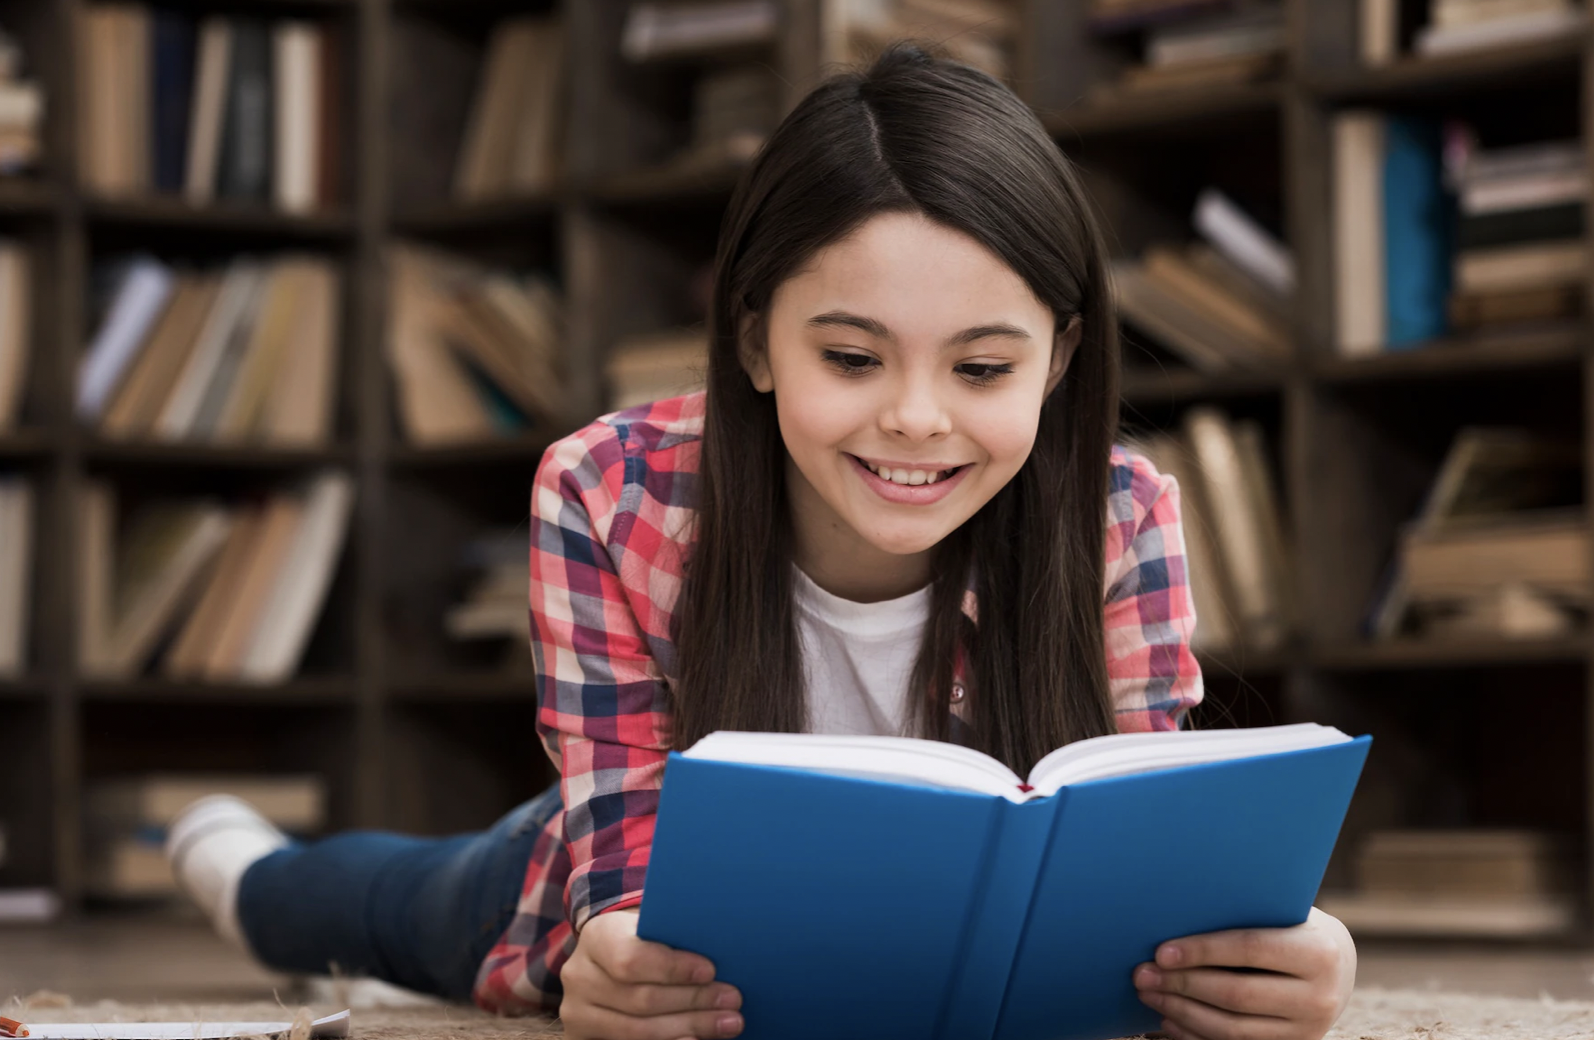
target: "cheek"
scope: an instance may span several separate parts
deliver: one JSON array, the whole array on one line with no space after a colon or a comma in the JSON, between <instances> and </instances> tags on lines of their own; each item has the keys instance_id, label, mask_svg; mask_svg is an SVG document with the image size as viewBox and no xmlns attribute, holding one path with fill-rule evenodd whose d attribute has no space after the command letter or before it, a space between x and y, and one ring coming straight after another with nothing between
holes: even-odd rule
<instances>
[{"instance_id":1,"label":"cheek","mask_svg":"<svg viewBox=\"0 0 1594 1040\"><path fill-rule=\"evenodd\" d=\"M1033 446L1038 428L1038 411L1026 408L1009 407L982 409L966 416L962 429L966 436L979 447L987 457L990 468L1006 477L1017 471L1028 456Z\"/></svg>"}]
</instances>

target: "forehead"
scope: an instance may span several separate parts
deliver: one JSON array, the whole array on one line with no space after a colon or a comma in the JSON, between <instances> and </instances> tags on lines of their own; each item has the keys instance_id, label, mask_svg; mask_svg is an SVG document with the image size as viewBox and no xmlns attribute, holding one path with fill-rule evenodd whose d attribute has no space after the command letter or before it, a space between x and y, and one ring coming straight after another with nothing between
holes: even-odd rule
<instances>
[{"instance_id":1,"label":"forehead","mask_svg":"<svg viewBox=\"0 0 1594 1040\"><path fill-rule=\"evenodd\" d=\"M778 288L773 308L815 313L837 308L875 318L901 332L904 326L936 332L955 331L971 325L1000 320L1020 324L1039 334L1049 327L1052 315L1015 271L974 238L916 214L893 213L874 216L851 234L818 252L807 265ZM811 313L796 313L787 316L804 321Z\"/></svg>"}]
</instances>

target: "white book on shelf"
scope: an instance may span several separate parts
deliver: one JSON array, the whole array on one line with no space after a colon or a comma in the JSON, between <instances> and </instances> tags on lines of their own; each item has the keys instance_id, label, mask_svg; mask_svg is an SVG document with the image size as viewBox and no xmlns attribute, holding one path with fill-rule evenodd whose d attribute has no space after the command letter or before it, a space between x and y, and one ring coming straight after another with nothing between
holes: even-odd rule
<instances>
[{"instance_id":1,"label":"white book on shelf","mask_svg":"<svg viewBox=\"0 0 1594 1040\"><path fill-rule=\"evenodd\" d=\"M1339 352L1346 355L1366 355L1382 351L1387 334L1383 202L1383 170L1385 122L1381 113L1350 111L1335 116L1332 126L1332 212L1335 282L1335 338Z\"/></svg>"},{"instance_id":2,"label":"white book on shelf","mask_svg":"<svg viewBox=\"0 0 1594 1040\"><path fill-rule=\"evenodd\" d=\"M20 413L28 370L32 320L31 277L29 257L24 247L14 240L0 240L0 432L16 425Z\"/></svg>"},{"instance_id":3,"label":"white book on shelf","mask_svg":"<svg viewBox=\"0 0 1594 1040\"><path fill-rule=\"evenodd\" d=\"M76 412L84 422L95 422L137 354L152 327L163 311L174 289L175 278L171 268L153 257L141 256L132 261L118 288L112 305L88 349L79 371Z\"/></svg>"},{"instance_id":4,"label":"white book on shelf","mask_svg":"<svg viewBox=\"0 0 1594 1040\"><path fill-rule=\"evenodd\" d=\"M240 667L240 678L247 682L268 683L285 681L297 668L323 604L345 540L354 498L353 481L344 473L328 470L315 478L310 489L304 514L295 532L286 557L263 608Z\"/></svg>"},{"instance_id":5,"label":"white book on shelf","mask_svg":"<svg viewBox=\"0 0 1594 1040\"><path fill-rule=\"evenodd\" d=\"M696 3L678 4L639 3L632 6L622 32L621 51L626 58L636 62L667 55L762 43L772 39L778 28L780 12L775 0L705 0Z\"/></svg>"},{"instance_id":6,"label":"white book on shelf","mask_svg":"<svg viewBox=\"0 0 1594 1040\"><path fill-rule=\"evenodd\" d=\"M1478 214L1522 209L1585 201L1589 195L1589 177L1586 170L1578 168L1519 175L1508 178L1493 178L1485 180L1471 180L1463 186L1460 200L1462 213Z\"/></svg>"},{"instance_id":7,"label":"white book on shelf","mask_svg":"<svg viewBox=\"0 0 1594 1040\"><path fill-rule=\"evenodd\" d=\"M202 20L198 36L195 76L191 104L185 174L184 194L189 204L202 205L214 200L227 84L231 65L232 29L227 19L214 16Z\"/></svg>"},{"instance_id":8,"label":"white book on shelf","mask_svg":"<svg viewBox=\"0 0 1594 1040\"><path fill-rule=\"evenodd\" d=\"M215 377L236 337L245 332L267 272L260 263L249 260L234 261L227 271L215 303L207 316L196 343L153 428L158 439L177 440L188 435L197 419Z\"/></svg>"},{"instance_id":9,"label":"white book on shelf","mask_svg":"<svg viewBox=\"0 0 1594 1040\"><path fill-rule=\"evenodd\" d=\"M1287 297L1294 292L1295 276L1293 260L1288 249L1264 229L1220 191L1210 187L1203 190L1198 197L1192 221L1200 234L1234 263L1279 294Z\"/></svg>"},{"instance_id":10,"label":"white book on shelf","mask_svg":"<svg viewBox=\"0 0 1594 1040\"><path fill-rule=\"evenodd\" d=\"M1450 28L1516 17L1527 14L1566 9L1570 4L1569 0L1433 0L1429 12L1429 23L1440 28Z\"/></svg>"},{"instance_id":11,"label":"white book on shelf","mask_svg":"<svg viewBox=\"0 0 1594 1040\"><path fill-rule=\"evenodd\" d=\"M1586 26L1587 18L1583 8L1567 6L1510 17L1450 27L1428 26L1417 33L1413 47L1416 53L1429 57L1462 53L1486 48L1507 46L1568 35Z\"/></svg>"},{"instance_id":12,"label":"white book on shelf","mask_svg":"<svg viewBox=\"0 0 1594 1040\"><path fill-rule=\"evenodd\" d=\"M0 480L0 676L19 675L25 671L30 615L30 586L33 537L33 498L30 485L21 480Z\"/></svg>"},{"instance_id":13,"label":"white book on shelf","mask_svg":"<svg viewBox=\"0 0 1594 1040\"><path fill-rule=\"evenodd\" d=\"M274 30L274 69L275 166L273 188L276 207L286 212L303 213L313 210L316 200L316 183L319 166L319 102L321 94L321 49L324 44L322 31L312 23L294 20L279 23Z\"/></svg>"}]
</instances>

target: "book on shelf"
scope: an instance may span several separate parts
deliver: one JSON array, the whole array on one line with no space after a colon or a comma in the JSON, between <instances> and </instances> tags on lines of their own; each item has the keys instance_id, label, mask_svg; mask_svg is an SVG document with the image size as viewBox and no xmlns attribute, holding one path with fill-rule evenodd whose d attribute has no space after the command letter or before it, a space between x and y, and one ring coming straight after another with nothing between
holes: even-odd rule
<instances>
[{"instance_id":1,"label":"book on shelf","mask_svg":"<svg viewBox=\"0 0 1594 1040\"><path fill-rule=\"evenodd\" d=\"M1012 0L828 0L823 21L825 63L864 66L894 41L908 39L931 43L952 58L999 78L1007 78L1012 65L1012 48L1020 17Z\"/></svg>"},{"instance_id":2,"label":"book on shelf","mask_svg":"<svg viewBox=\"0 0 1594 1040\"><path fill-rule=\"evenodd\" d=\"M506 18L493 26L454 174L454 195L464 202L551 189L558 172L561 144L565 38L561 21L545 17Z\"/></svg>"},{"instance_id":3,"label":"book on shelf","mask_svg":"<svg viewBox=\"0 0 1594 1040\"><path fill-rule=\"evenodd\" d=\"M1371 740L1307 724L1244 730L1109 735L1076 742L1043 757L1023 779L989 756L956 745L910 738L718 732L668 757L638 936L705 955L786 1036L811 1035L827 1022L848 1021L857 1033L1060 1040L1136 1035L1156 1028L1161 1017L1138 1001L1131 971L1167 939L1242 925L1287 926L1307 919ZM848 942L836 944L837 921L859 892L868 892L875 928L850 930ZM790 986L790 977L821 950L831 970L821 995ZM1179 848L1180 891L1149 899L1166 888L1166 852ZM727 819L739 821L733 838L723 830Z\"/></svg>"},{"instance_id":4,"label":"book on shelf","mask_svg":"<svg viewBox=\"0 0 1594 1040\"><path fill-rule=\"evenodd\" d=\"M334 204L343 145L327 126L335 121L342 94L336 30L319 22L224 16L196 17L184 10L127 3L90 3L78 21L81 168L85 188L103 197L134 198L157 192L202 206L218 199L273 206L286 213L305 213Z\"/></svg>"},{"instance_id":5,"label":"book on shelf","mask_svg":"<svg viewBox=\"0 0 1594 1040\"><path fill-rule=\"evenodd\" d=\"M22 45L14 35L0 28L0 176L10 176L30 171L37 166L42 150L42 123L46 106L46 99L42 84L24 76L25 64Z\"/></svg>"},{"instance_id":6,"label":"book on shelf","mask_svg":"<svg viewBox=\"0 0 1594 1040\"><path fill-rule=\"evenodd\" d=\"M330 443L337 385L337 343L341 320L341 278L330 260L308 254L287 254L270 260L238 256L223 270L177 270L151 257L139 257L113 279L112 300L80 367L78 416L109 438L313 448Z\"/></svg>"},{"instance_id":7,"label":"book on shelf","mask_svg":"<svg viewBox=\"0 0 1594 1040\"><path fill-rule=\"evenodd\" d=\"M1453 199L1445 186L1441 159L1442 139L1439 123L1422 117L1388 116L1375 111L1349 110L1334 116L1332 131L1336 342L1340 353L1357 356L1407 348L1442 336L1448 329L1447 312L1452 272Z\"/></svg>"},{"instance_id":8,"label":"book on shelf","mask_svg":"<svg viewBox=\"0 0 1594 1040\"><path fill-rule=\"evenodd\" d=\"M211 795L226 794L246 800L270 822L288 833L301 836L315 833L326 827L326 782L318 775L202 774L149 774L96 780L85 786L84 815L86 889L93 897L120 900L154 900L179 894L163 848L169 828L183 809L196 800Z\"/></svg>"},{"instance_id":9,"label":"book on shelf","mask_svg":"<svg viewBox=\"0 0 1594 1040\"><path fill-rule=\"evenodd\" d=\"M1229 12L1240 5L1231 0L1090 0L1087 26L1094 32L1101 35L1117 34L1183 22L1193 18Z\"/></svg>"},{"instance_id":10,"label":"book on shelf","mask_svg":"<svg viewBox=\"0 0 1594 1040\"><path fill-rule=\"evenodd\" d=\"M663 58L709 56L725 50L772 44L775 40L781 17L780 5L774 0L675 0L671 2L639 2L631 4L621 33L620 52L630 61L639 62Z\"/></svg>"},{"instance_id":11,"label":"book on shelf","mask_svg":"<svg viewBox=\"0 0 1594 1040\"><path fill-rule=\"evenodd\" d=\"M17 240L0 238L0 435L19 425L29 373L33 319L33 285L32 266L26 247Z\"/></svg>"},{"instance_id":12,"label":"book on shelf","mask_svg":"<svg viewBox=\"0 0 1594 1040\"><path fill-rule=\"evenodd\" d=\"M395 377L399 418L407 440L418 445L458 444L515 435L538 425L557 425L563 422L561 345L563 334L562 305L553 287L539 275L519 276L430 247L402 243L391 248L387 356Z\"/></svg>"},{"instance_id":13,"label":"book on shelf","mask_svg":"<svg viewBox=\"0 0 1594 1040\"><path fill-rule=\"evenodd\" d=\"M502 673L528 674L531 669L525 601L529 578L529 564L524 531L507 529L484 534L466 545L462 565L472 576L462 599L448 608L444 616L444 629L450 639L461 642L486 640L501 643L504 648L497 665Z\"/></svg>"},{"instance_id":14,"label":"book on shelf","mask_svg":"<svg viewBox=\"0 0 1594 1040\"><path fill-rule=\"evenodd\" d=\"M1562 935L1575 925L1579 908L1576 843L1567 835L1537 829L1477 829L1383 830L1370 832L1357 846L1354 862L1356 884L1350 892L1324 893L1319 906L1342 919L1354 933L1369 935L1455 937Z\"/></svg>"},{"instance_id":15,"label":"book on shelf","mask_svg":"<svg viewBox=\"0 0 1594 1040\"><path fill-rule=\"evenodd\" d=\"M33 545L34 541L34 498L31 485L21 478L0 476L0 677L14 677L25 673L28 663L27 651L31 622Z\"/></svg>"},{"instance_id":16,"label":"book on shelf","mask_svg":"<svg viewBox=\"0 0 1594 1040\"><path fill-rule=\"evenodd\" d=\"M610 348L604 364L604 373L608 391L608 409L617 411L654 401L694 392L703 388L708 364L708 342L706 330L695 326L625 337Z\"/></svg>"},{"instance_id":17,"label":"book on shelf","mask_svg":"<svg viewBox=\"0 0 1594 1040\"><path fill-rule=\"evenodd\" d=\"M1433 0L1429 23L1416 33L1413 43L1414 53L1428 57L1441 56L1571 35L1587 27L1587 15L1582 5L1569 0Z\"/></svg>"},{"instance_id":18,"label":"book on shelf","mask_svg":"<svg viewBox=\"0 0 1594 1040\"><path fill-rule=\"evenodd\" d=\"M1369 615L1368 629L1375 638L1392 639L1411 629L1424 636L1493 634L1502 637L1549 635L1565 628L1555 618L1570 607L1586 606L1579 584L1588 569L1582 535L1582 455L1577 444L1513 427L1467 427L1457 433L1418 512L1401 533L1395 558ZM1549 558L1534 558L1545 551L1557 554Z\"/></svg>"},{"instance_id":19,"label":"book on shelf","mask_svg":"<svg viewBox=\"0 0 1594 1040\"><path fill-rule=\"evenodd\" d=\"M79 524L82 609L79 616L79 666L86 676L104 679L134 678L155 663L170 678L268 684L284 681L297 670L336 570L352 509L353 483L347 476L329 469L308 480L303 487L276 493L263 503L224 504L211 500L154 500L135 510L118 531L116 493L108 485L92 481L85 490Z\"/></svg>"},{"instance_id":20,"label":"book on shelf","mask_svg":"<svg viewBox=\"0 0 1594 1040\"><path fill-rule=\"evenodd\" d=\"M1285 42L1283 8L1277 4L1254 4L1152 25L1146 30L1141 62L1127 66L1114 80L1101 84L1097 94L1103 97L1118 93L1252 82L1273 75L1281 69Z\"/></svg>"},{"instance_id":21,"label":"book on shelf","mask_svg":"<svg viewBox=\"0 0 1594 1040\"><path fill-rule=\"evenodd\" d=\"M62 908L62 902L54 890L43 887L0 887L0 924L40 924L49 923L59 918Z\"/></svg>"},{"instance_id":22,"label":"book on shelf","mask_svg":"<svg viewBox=\"0 0 1594 1040\"><path fill-rule=\"evenodd\" d=\"M765 65L738 65L720 69L704 70L693 84L691 148L694 152L723 155L745 161L750 159L779 122L781 85L778 77Z\"/></svg>"}]
</instances>

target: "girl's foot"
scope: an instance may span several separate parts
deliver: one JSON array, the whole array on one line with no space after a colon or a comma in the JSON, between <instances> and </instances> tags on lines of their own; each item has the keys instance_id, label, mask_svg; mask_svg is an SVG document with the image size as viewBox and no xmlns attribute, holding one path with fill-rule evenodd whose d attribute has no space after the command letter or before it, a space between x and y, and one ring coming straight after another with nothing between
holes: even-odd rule
<instances>
[{"instance_id":1,"label":"girl's foot","mask_svg":"<svg viewBox=\"0 0 1594 1040\"><path fill-rule=\"evenodd\" d=\"M291 843L288 837L246 802L230 795L210 795L191 804L181 812L170 827L165 852L179 887L203 910L219 933L245 950L248 946L238 922L237 899L238 885L247 868L262 857Z\"/></svg>"}]
</instances>

